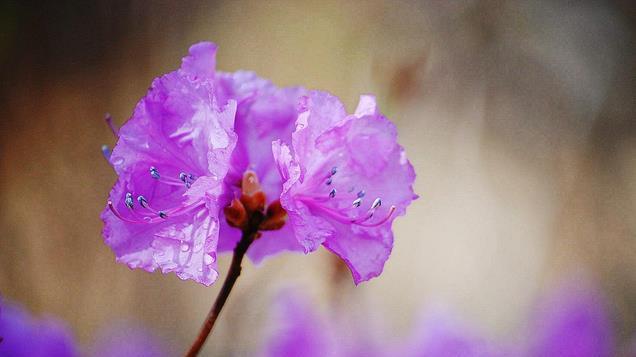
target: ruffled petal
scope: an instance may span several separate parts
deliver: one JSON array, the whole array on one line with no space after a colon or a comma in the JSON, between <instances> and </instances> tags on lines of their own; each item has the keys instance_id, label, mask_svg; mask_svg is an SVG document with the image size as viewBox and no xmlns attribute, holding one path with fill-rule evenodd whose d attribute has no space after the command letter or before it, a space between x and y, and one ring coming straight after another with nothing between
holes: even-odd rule
<instances>
[{"instance_id":1,"label":"ruffled petal","mask_svg":"<svg viewBox=\"0 0 636 357\"><path fill-rule=\"evenodd\" d=\"M238 135L237 148L233 151L231 170L227 178L228 185L239 182L244 172L249 169L255 172L259 179L261 186L269 200L277 199L281 192L282 182L277 170L271 150L271 143L276 140L290 143L297 114L296 109L297 99L305 93L304 89L295 87L291 88L278 88L269 81L262 79L252 72L239 71L235 73L220 73L217 79L217 86L222 93L220 97L224 100L237 100L238 106L234 129Z\"/></svg>"},{"instance_id":2,"label":"ruffled petal","mask_svg":"<svg viewBox=\"0 0 636 357\"><path fill-rule=\"evenodd\" d=\"M119 131L119 140L109 159L120 178L109 196L113 208L107 207L102 214L105 241L114 251L118 260L132 268L141 268L150 272L159 267L164 273L173 272L182 279L191 279L209 286L216 278L216 250L219 232L219 210L230 200L223 182L229 169L231 156L238 138L233 130L237 102L229 100L220 107L214 95L215 56L216 46L207 42L191 46L189 57L184 57L181 69L167 74L155 80L148 93L137 105L132 117Z\"/></svg>"},{"instance_id":3,"label":"ruffled petal","mask_svg":"<svg viewBox=\"0 0 636 357\"><path fill-rule=\"evenodd\" d=\"M217 45L210 42L200 42L190 47L189 52L189 56L184 57L182 61L182 65L179 71L183 74L187 76L193 81L205 81L214 79L216 70L216 57Z\"/></svg>"},{"instance_id":4,"label":"ruffled petal","mask_svg":"<svg viewBox=\"0 0 636 357\"><path fill-rule=\"evenodd\" d=\"M354 226L335 223L336 229L332 235L327 238L323 245L341 258L352 272L353 280L356 285L378 276L382 273L385 263L388 259L392 250L393 244L393 235L390 227L382 227L375 229L367 229Z\"/></svg>"},{"instance_id":5,"label":"ruffled petal","mask_svg":"<svg viewBox=\"0 0 636 357\"><path fill-rule=\"evenodd\" d=\"M254 170L269 202L278 199L282 190L283 182L276 165L271 149L272 142L278 140L290 144L297 114L296 106L300 97L307 92L302 88L278 88L269 81L259 77L253 72L240 71L233 73L219 73L216 80L220 101L235 100L238 104L235 125L235 130L238 135L238 141L231 160L231 168L226 178L227 186L237 186L246 170ZM262 232L262 236L252 244L247 254L256 264L267 256L283 251L302 251L303 249L291 233L288 226L279 231ZM221 236L218 251L232 251L240 238L241 232L223 222L221 226ZM236 191L235 196L241 195Z\"/></svg>"},{"instance_id":6,"label":"ruffled petal","mask_svg":"<svg viewBox=\"0 0 636 357\"><path fill-rule=\"evenodd\" d=\"M253 242L248 251L247 254L255 264L259 264L266 258L282 252L304 252L304 248L298 241L291 226L287 224L281 228L282 229L262 232L262 236Z\"/></svg>"},{"instance_id":7,"label":"ruffled petal","mask_svg":"<svg viewBox=\"0 0 636 357\"><path fill-rule=\"evenodd\" d=\"M311 157L315 152L316 139L327 130L331 128L346 117L346 112L343 104L338 98L326 92L312 91L307 96L303 97L298 105L298 109L299 113L296 122L295 130L292 136L292 143L294 150L294 154L298 162L303 173L309 169L304 166L316 161Z\"/></svg>"},{"instance_id":8,"label":"ruffled petal","mask_svg":"<svg viewBox=\"0 0 636 357\"><path fill-rule=\"evenodd\" d=\"M281 205L286 209L289 218L286 224L292 226L296 239L304 247L305 253L315 251L329 236L333 234L334 229L332 225L320 216L316 216L311 214L307 205L300 200L295 199L292 193L294 189L301 184L300 181L301 174L299 165L292 159L290 148L279 141L275 141L272 145L272 149L278 165L280 174L285 181L283 185L283 192L280 198Z\"/></svg>"},{"instance_id":9,"label":"ruffled petal","mask_svg":"<svg viewBox=\"0 0 636 357\"><path fill-rule=\"evenodd\" d=\"M119 218L107 207L101 217L105 224L103 233L106 243L114 251L117 261L126 264L132 269L138 268L151 272L158 268L164 273L174 272L181 279L191 279L206 285L212 284L218 277L216 261L216 248L218 240L219 227L218 214L218 201L210 198L186 214L174 217L170 216L156 223L129 223ZM113 189L110 197L122 197L125 193L125 183L120 180ZM204 179L198 179L190 190L199 191L198 185L211 184ZM123 211L127 209L121 202L115 209ZM219 193L221 187L220 183L216 185ZM215 191L210 188L206 188L206 192ZM187 197L184 202L189 202ZM134 209L140 210L140 206Z\"/></svg>"},{"instance_id":10,"label":"ruffled petal","mask_svg":"<svg viewBox=\"0 0 636 357\"><path fill-rule=\"evenodd\" d=\"M397 142L397 132L395 126L377 111L373 96L363 96L355 115L347 115L338 99L326 93L312 92L301 105L295 132L292 137L292 147L274 142L273 149L281 175L285 180L280 202L288 212L290 223L294 229L298 240L309 252L321 243L342 258L352 271L356 284L379 275L390 253L393 240L391 226L395 217L403 214L411 201L417 198L412 189L415 173L402 148Z\"/></svg>"}]
</instances>

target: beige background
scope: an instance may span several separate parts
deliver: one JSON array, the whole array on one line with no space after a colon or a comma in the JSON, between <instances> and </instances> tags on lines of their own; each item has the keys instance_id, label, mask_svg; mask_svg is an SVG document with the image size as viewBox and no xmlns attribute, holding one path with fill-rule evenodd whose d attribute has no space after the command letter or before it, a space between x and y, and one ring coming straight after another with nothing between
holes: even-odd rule
<instances>
[{"instance_id":1,"label":"beige background","mask_svg":"<svg viewBox=\"0 0 636 357\"><path fill-rule=\"evenodd\" d=\"M102 242L99 215L115 176L101 156L100 144L114 142L102 120L103 112L111 112L119 124L126 119L155 76L177 68L189 45L203 39L219 43L218 67L223 70L250 69L282 86L299 85L334 92L352 109L361 93L376 93L383 111L397 123L400 139L417 170L416 192L421 196L395 224L395 248L382 276L355 289L350 281L334 283L334 262L327 253L276 256L257 268L249 262L206 350L211 355L245 355L258 349L272 297L284 286L299 284L324 306L336 296L348 307L364 306L399 335L406 334L418 311L429 304L444 304L489 337L516 340L540 293L572 275L585 274L597 279L610 300L610 310L621 340L636 330L636 147L634 59L634 7L629 1L558 3L550 1L375 1L360 2L306 1L151 2L75 4L69 1L35 8L17 4L6 5L2 17L6 35L1 41L3 71L0 148L0 292L4 297L22 302L35 312L56 314L69 322L82 343L88 344L98 327L121 317L141 322L160 335L176 351L184 350L193 337L221 284L206 288L171 276L134 271L115 263L112 253ZM230 256L220 260L220 270L224 276Z\"/></svg>"}]
</instances>

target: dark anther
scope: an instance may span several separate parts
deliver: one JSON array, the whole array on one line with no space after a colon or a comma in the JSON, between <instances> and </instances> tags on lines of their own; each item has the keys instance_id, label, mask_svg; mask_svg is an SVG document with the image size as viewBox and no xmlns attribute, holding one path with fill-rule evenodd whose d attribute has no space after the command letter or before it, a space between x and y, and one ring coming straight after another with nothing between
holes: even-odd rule
<instances>
[{"instance_id":1,"label":"dark anther","mask_svg":"<svg viewBox=\"0 0 636 357\"><path fill-rule=\"evenodd\" d=\"M128 192L127 191L125 198L125 204L128 208L133 209L134 203L132 193Z\"/></svg>"},{"instance_id":2,"label":"dark anther","mask_svg":"<svg viewBox=\"0 0 636 357\"><path fill-rule=\"evenodd\" d=\"M150 169L150 173L152 177L152 178L157 179L161 178L160 177L160 175L158 171L155 167L151 167Z\"/></svg>"},{"instance_id":3,"label":"dark anther","mask_svg":"<svg viewBox=\"0 0 636 357\"><path fill-rule=\"evenodd\" d=\"M137 199L138 203L143 207L146 208L148 207L148 203L144 196L140 195L139 195Z\"/></svg>"},{"instance_id":4,"label":"dark anther","mask_svg":"<svg viewBox=\"0 0 636 357\"><path fill-rule=\"evenodd\" d=\"M372 209L374 209L380 206L381 206L382 202L380 198L376 198L371 206Z\"/></svg>"}]
</instances>

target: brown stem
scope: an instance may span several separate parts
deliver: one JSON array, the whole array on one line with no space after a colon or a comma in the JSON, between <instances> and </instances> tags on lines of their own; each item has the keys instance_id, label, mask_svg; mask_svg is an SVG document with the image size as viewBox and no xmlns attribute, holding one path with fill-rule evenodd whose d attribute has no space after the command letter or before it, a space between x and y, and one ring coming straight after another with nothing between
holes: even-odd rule
<instances>
[{"instance_id":1,"label":"brown stem","mask_svg":"<svg viewBox=\"0 0 636 357\"><path fill-rule=\"evenodd\" d=\"M247 229L243 231L242 237L235 248L230 267L222 287L196 339L185 356L190 357L197 356L204 344L207 338L211 332L218 317L231 291L241 272L241 262L247 250L255 238L257 231L254 229Z\"/></svg>"}]
</instances>

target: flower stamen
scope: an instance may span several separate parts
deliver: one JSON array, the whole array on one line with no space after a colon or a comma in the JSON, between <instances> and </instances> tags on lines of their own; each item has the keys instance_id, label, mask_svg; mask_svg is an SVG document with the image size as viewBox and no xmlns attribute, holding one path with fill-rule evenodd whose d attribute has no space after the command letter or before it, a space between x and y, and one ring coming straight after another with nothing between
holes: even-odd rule
<instances>
[{"instance_id":1,"label":"flower stamen","mask_svg":"<svg viewBox=\"0 0 636 357\"><path fill-rule=\"evenodd\" d=\"M195 181L195 176L192 174L181 172L179 174L179 179L176 179L168 177L162 177L157 168L152 165L149 170L152 178L160 182L173 186L181 186L185 185L188 190Z\"/></svg>"},{"instance_id":2,"label":"flower stamen","mask_svg":"<svg viewBox=\"0 0 636 357\"><path fill-rule=\"evenodd\" d=\"M108 201L108 206L115 216L121 220L130 223L158 223L170 217L177 217L203 206L204 202L201 200L186 206L178 206L164 210L156 210L151 208L144 196L139 196L138 201L142 207L153 213L154 217L140 214L135 211L132 205L129 205L127 201L125 204L129 209L129 211L134 219L128 218L121 214L115 207L112 201ZM129 194L127 193L127 199Z\"/></svg>"},{"instance_id":3,"label":"flower stamen","mask_svg":"<svg viewBox=\"0 0 636 357\"><path fill-rule=\"evenodd\" d=\"M112 133L116 138L119 136L118 133L119 130L114 123L113 120L112 115L111 117L110 113L106 113L104 117L104 119L106 122Z\"/></svg>"},{"instance_id":4,"label":"flower stamen","mask_svg":"<svg viewBox=\"0 0 636 357\"><path fill-rule=\"evenodd\" d=\"M101 150L104 157L108 162L110 159L111 154L111 150L110 150L109 146L104 144L104 145L101 146Z\"/></svg>"}]
</instances>

